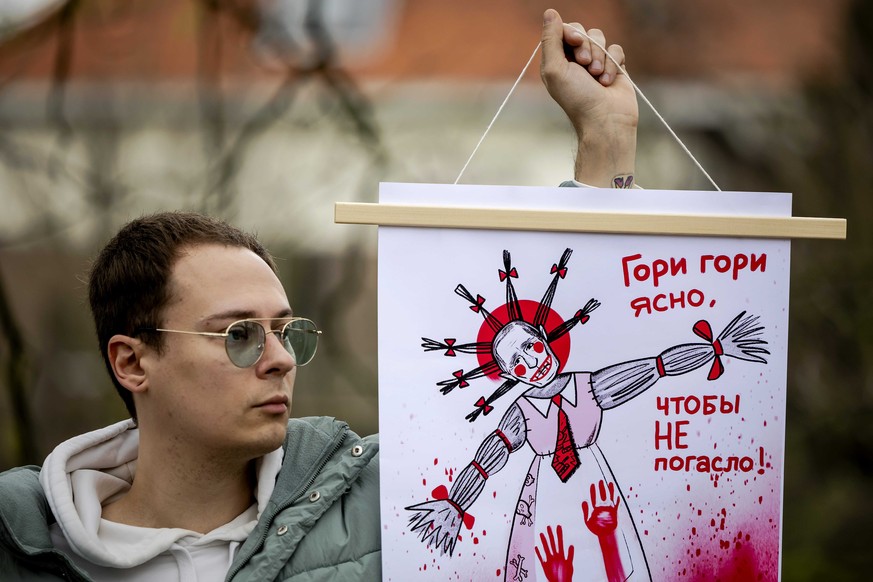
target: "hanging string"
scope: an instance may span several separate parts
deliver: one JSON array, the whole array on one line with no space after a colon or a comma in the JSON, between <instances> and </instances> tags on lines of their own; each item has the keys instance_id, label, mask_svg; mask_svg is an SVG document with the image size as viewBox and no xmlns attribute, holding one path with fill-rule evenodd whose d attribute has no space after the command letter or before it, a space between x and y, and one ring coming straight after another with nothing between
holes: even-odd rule
<instances>
[{"instance_id":1,"label":"hanging string","mask_svg":"<svg viewBox=\"0 0 873 582\"><path fill-rule=\"evenodd\" d=\"M480 147L488 133L516 88L526 73L540 48L540 43L537 43L536 47L525 65L523 69L500 106L467 160L457 178L455 179L454 184L457 184Z\"/></svg>"},{"instance_id":2,"label":"hanging string","mask_svg":"<svg viewBox=\"0 0 873 582\"><path fill-rule=\"evenodd\" d=\"M717 191L721 191L721 189L670 126L621 65L605 48L583 31L579 30L579 33L586 37L597 47L615 64L630 83L639 96L666 128L670 134ZM531 63L539 50L540 43L538 43L533 53L494 116L453 184L457 184L480 147L485 138L519 83L526 73Z\"/></svg>"}]
</instances>

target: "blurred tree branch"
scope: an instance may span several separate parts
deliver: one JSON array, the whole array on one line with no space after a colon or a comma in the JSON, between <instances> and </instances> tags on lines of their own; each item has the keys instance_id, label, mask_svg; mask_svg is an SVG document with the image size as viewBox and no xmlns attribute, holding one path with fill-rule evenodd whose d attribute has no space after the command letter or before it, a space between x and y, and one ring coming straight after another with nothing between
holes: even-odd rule
<instances>
[{"instance_id":1,"label":"blurred tree branch","mask_svg":"<svg viewBox=\"0 0 873 582\"><path fill-rule=\"evenodd\" d=\"M2 271L0 271L0 329L3 335L6 352L4 360L4 374L12 408L12 421L15 426L15 463L21 465L38 462L38 453L33 424L27 398L26 363L26 355L22 335L13 315L6 291Z\"/></svg>"},{"instance_id":2,"label":"blurred tree branch","mask_svg":"<svg viewBox=\"0 0 873 582\"><path fill-rule=\"evenodd\" d=\"M126 194L124 177L118 175L119 160L128 135L124 108L113 85L136 80L136 70L129 79L113 77L118 58L129 58L128 50L149 50L148 46L119 43L111 45L123 53L99 53L107 68L97 68L97 92L79 91L75 84L83 80L77 68L101 50L99 38L83 35L96 17L107 14L92 0L69 0L56 13L26 34L45 63L50 63L44 115L50 132L50 147L42 146L24 130L19 137L11 130L0 137L0 160L22 184L8 195L20 198L32 217L31 225L4 244L64 244L62 234L86 220L99 227L90 231L97 241L106 238L114 227L114 214L135 209L138 201ZM274 92L234 126L228 93L240 89L223 79L241 45L234 32L250 33L264 24L263 3L256 0L200 0L195 40L197 53L196 90L206 168L195 184L196 199L186 198L186 204L232 221L239 194L238 175L249 159L250 145L292 111L301 89L309 82L322 88L319 115L357 145L368 162L363 172L347 185L356 197L367 199L385 170L389 158L372 103L340 61L340 53L326 23L325 0L303 0L304 20L282 30L293 36L281 37L282 56ZM28 414L29 383L24 342L4 294L3 345L8 346L6 375L15 411L17 440L27 448L18 455L31 461L37 459L33 420ZM339 259L339 279L314 298L329 327L342 328L349 316L353 301L365 284L362 255L354 241ZM356 352L352 334L337 334L332 345L329 383L341 382L369 396L375 386L375 367ZM74 205L58 206L59 192L73 196ZM20 62L9 60L16 72L28 71ZM4 79L0 91L10 88L14 75ZM325 157L325 168L343 162ZM134 12L149 4L145 2L130 6ZM36 56L30 64L38 68L41 61ZM45 188L45 175L55 188Z\"/></svg>"}]
</instances>

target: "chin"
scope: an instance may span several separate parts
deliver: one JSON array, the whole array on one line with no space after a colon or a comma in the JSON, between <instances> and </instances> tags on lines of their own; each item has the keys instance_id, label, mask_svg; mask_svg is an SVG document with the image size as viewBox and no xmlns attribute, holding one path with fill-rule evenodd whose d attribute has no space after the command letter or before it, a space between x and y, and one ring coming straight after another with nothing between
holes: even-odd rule
<instances>
[{"instance_id":1,"label":"chin","mask_svg":"<svg viewBox=\"0 0 873 582\"><path fill-rule=\"evenodd\" d=\"M287 431L288 418L286 416L282 421L282 422L270 427L269 434L267 438L268 446L270 446L270 451L274 450L282 445L285 439Z\"/></svg>"},{"instance_id":2,"label":"chin","mask_svg":"<svg viewBox=\"0 0 873 582\"><path fill-rule=\"evenodd\" d=\"M286 436L287 428L287 419L281 422L277 421L268 426L264 426L250 436L246 441L247 456L254 458L262 456L279 448L283 445Z\"/></svg>"}]
</instances>

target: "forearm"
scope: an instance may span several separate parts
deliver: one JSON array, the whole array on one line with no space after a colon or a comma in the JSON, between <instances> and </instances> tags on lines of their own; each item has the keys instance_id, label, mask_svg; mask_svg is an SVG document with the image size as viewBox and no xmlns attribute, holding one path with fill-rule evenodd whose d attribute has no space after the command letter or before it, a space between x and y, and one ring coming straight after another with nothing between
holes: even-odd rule
<instances>
[{"instance_id":1,"label":"forearm","mask_svg":"<svg viewBox=\"0 0 873 582\"><path fill-rule=\"evenodd\" d=\"M504 467L509 455L508 449L498 436L492 433L482 444L478 450L472 462L462 470L453 486L449 495L449 500L465 511L475 502L485 485L486 479Z\"/></svg>"},{"instance_id":2,"label":"forearm","mask_svg":"<svg viewBox=\"0 0 873 582\"><path fill-rule=\"evenodd\" d=\"M486 480L493 474L501 470L505 465L510 454L522 446L526 438L526 427L523 414L517 405L512 405L502 419L497 429L484 440L478 449L472 462L461 471L449 494L449 500L464 511L468 509L478 497L485 485Z\"/></svg>"},{"instance_id":3,"label":"forearm","mask_svg":"<svg viewBox=\"0 0 873 582\"><path fill-rule=\"evenodd\" d=\"M623 582L626 578L620 555L617 538L614 531L598 538L602 554L608 582Z\"/></svg>"},{"instance_id":4,"label":"forearm","mask_svg":"<svg viewBox=\"0 0 873 582\"><path fill-rule=\"evenodd\" d=\"M606 410L623 404L649 389L662 377L683 375L712 361L714 355L712 347L707 344L683 344L669 348L656 357L630 361L610 366L592 373L591 378L592 392L600 407Z\"/></svg>"},{"instance_id":5,"label":"forearm","mask_svg":"<svg viewBox=\"0 0 873 582\"><path fill-rule=\"evenodd\" d=\"M566 114L576 132L578 149L574 174L576 180L590 186L614 187L616 177L622 177L619 187L626 187L635 170L636 135L639 116L634 88L623 71L626 58L620 45L607 43L604 32L596 28L585 29L580 23L565 24L555 10L548 10L544 13L541 76L550 95Z\"/></svg>"}]
</instances>

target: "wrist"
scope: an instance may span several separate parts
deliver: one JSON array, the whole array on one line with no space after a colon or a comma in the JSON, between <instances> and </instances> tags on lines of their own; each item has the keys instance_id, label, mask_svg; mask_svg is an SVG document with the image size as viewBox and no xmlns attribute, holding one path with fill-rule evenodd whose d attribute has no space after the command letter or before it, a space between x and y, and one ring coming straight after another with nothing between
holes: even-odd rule
<instances>
[{"instance_id":1,"label":"wrist","mask_svg":"<svg viewBox=\"0 0 873 582\"><path fill-rule=\"evenodd\" d=\"M457 511L460 518L464 517L465 513L464 509L456 502L449 498L445 500Z\"/></svg>"},{"instance_id":2,"label":"wrist","mask_svg":"<svg viewBox=\"0 0 873 582\"><path fill-rule=\"evenodd\" d=\"M578 148L575 163L574 176L577 181L597 187L607 188L618 187L629 187L628 178L633 176L635 171L636 137L636 124L618 122L594 129L589 126L587 130L577 128ZM616 178L620 178L619 185L615 184Z\"/></svg>"}]
</instances>

